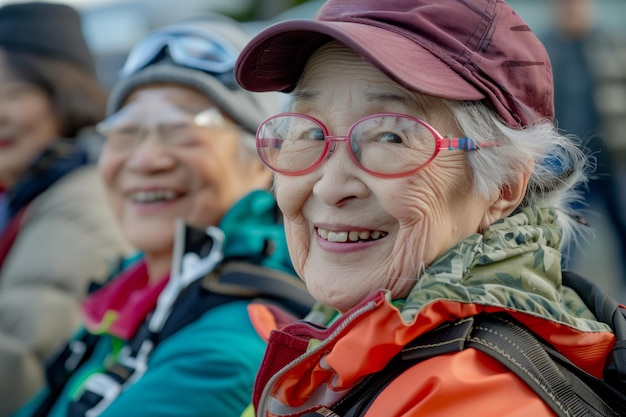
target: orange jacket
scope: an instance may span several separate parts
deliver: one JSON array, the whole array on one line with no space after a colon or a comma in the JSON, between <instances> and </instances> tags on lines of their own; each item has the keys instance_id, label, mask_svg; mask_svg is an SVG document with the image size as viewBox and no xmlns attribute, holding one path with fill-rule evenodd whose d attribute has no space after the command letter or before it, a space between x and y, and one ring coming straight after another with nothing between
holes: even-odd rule
<instances>
[{"instance_id":1,"label":"orange jacket","mask_svg":"<svg viewBox=\"0 0 626 417\"><path fill-rule=\"evenodd\" d=\"M453 321L485 312L506 311L552 345L577 365L597 377L601 377L607 355L615 343L615 336L608 331L582 331L555 321L511 309L445 300L434 300L419 311L411 323L404 322L398 309L389 302L384 291L371 296L342 316L326 329L302 321L272 332L265 360L257 378L253 402L257 412L257 417L300 416L321 406L331 407L367 375L378 371L410 341L448 321ZM477 417L530 416L534 417L555 416L546 404L520 379L495 360L480 352L470 348L457 353L439 356L421 362L408 369L388 385L374 401L364 417L454 416Z\"/></svg>"}]
</instances>

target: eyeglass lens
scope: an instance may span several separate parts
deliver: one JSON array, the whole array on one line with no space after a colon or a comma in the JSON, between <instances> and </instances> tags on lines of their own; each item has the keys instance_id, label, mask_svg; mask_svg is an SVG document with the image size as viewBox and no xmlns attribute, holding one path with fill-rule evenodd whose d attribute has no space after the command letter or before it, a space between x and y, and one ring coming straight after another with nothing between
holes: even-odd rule
<instances>
[{"instance_id":1,"label":"eyeglass lens","mask_svg":"<svg viewBox=\"0 0 626 417\"><path fill-rule=\"evenodd\" d=\"M367 170L383 174L399 174L414 171L430 161L436 152L437 140L431 131L417 119L401 115L379 115L362 119L353 125L349 132L349 143L351 152L356 163ZM261 157L269 167L277 171L287 173L303 172L321 162L325 155L329 146L342 146L323 139L327 136L325 127L313 119L296 115L278 115L262 124L257 135L257 146Z\"/></svg>"},{"instance_id":2,"label":"eyeglass lens","mask_svg":"<svg viewBox=\"0 0 626 417\"><path fill-rule=\"evenodd\" d=\"M183 146L194 141L199 128L219 127L223 125L224 119L220 112L213 107L194 114L170 107L170 113L154 113L162 116L149 118L141 115L142 113L132 108L128 111L123 110L109 119L99 124L99 130L106 138L106 145L113 149L132 149L150 132L155 133L162 144L170 146ZM148 121L154 119L154 124Z\"/></svg>"}]
</instances>

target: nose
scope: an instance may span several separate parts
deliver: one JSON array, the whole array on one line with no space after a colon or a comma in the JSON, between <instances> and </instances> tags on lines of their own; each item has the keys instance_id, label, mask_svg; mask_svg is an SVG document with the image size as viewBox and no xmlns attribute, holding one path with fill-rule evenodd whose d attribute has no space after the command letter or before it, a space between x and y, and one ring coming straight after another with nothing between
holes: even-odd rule
<instances>
[{"instance_id":1,"label":"nose","mask_svg":"<svg viewBox=\"0 0 626 417\"><path fill-rule=\"evenodd\" d=\"M355 163L351 155L350 143L347 137L333 137L329 145L328 152L323 165L319 171L319 177L316 181L313 187L313 193L318 195L319 198L327 204L333 206L342 206L352 199L359 199L367 197L369 193L367 186L362 180L361 176L363 172ZM340 146L339 142L345 142L346 147Z\"/></svg>"}]
</instances>

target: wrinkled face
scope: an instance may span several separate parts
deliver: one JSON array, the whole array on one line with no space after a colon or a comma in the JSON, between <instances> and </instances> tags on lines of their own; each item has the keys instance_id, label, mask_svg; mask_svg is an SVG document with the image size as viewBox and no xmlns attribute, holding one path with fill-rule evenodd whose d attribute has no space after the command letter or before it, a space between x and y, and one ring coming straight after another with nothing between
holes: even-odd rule
<instances>
[{"instance_id":1,"label":"wrinkled face","mask_svg":"<svg viewBox=\"0 0 626 417\"><path fill-rule=\"evenodd\" d=\"M180 218L197 227L217 225L225 213L236 201L255 188L266 188L271 176L262 166L254 154L244 148L240 131L232 122L225 118L207 97L194 90L181 86L160 84L139 88L131 94L120 111L102 124L112 121L112 126L108 132L99 162L99 166L114 211L129 241L145 253L147 259L169 258L172 250L175 219ZM210 108L208 115L220 117L201 126L189 124L193 116Z\"/></svg>"},{"instance_id":2,"label":"wrinkled face","mask_svg":"<svg viewBox=\"0 0 626 417\"><path fill-rule=\"evenodd\" d=\"M42 151L58 138L60 131L60 122L54 112L51 101L44 91L33 85L20 80L14 76L8 67L3 56L0 51L0 183L9 188L11 187Z\"/></svg>"},{"instance_id":3,"label":"wrinkled face","mask_svg":"<svg viewBox=\"0 0 626 417\"><path fill-rule=\"evenodd\" d=\"M423 268L462 239L477 231L487 211L489 203L473 191L465 154L461 151L442 152L425 168L407 177L387 179L372 176L359 169L352 161L346 143L341 143L317 170L301 176L275 175L275 189L279 205L285 216L285 225L291 257L298 272L315 298L344 312L372 292L382 288L390 290L394 299L404 297L414 285ZM383 112L408 114L428 122L444 136L455 137L461 134L444 105L437 101L428 108L418 105L415 94L401 87L347 48L338 45L321 48L309 62L294 94L293 111L316 117L328 127L331 135L345 135L352 123L365 116Z\"/></svg>"}]
</instances>

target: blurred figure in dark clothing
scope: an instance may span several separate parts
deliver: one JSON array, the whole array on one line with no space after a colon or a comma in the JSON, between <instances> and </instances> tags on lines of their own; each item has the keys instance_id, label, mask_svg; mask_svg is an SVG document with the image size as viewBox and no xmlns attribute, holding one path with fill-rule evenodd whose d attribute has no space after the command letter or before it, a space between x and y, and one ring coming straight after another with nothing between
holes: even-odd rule
<instances>
[{"instance_id":1,"label":"blurred figure in dark clothing","mask_svg":"<svg viewBox=\"0 0 626 417\"><path fill-rule=\"evenodd\" d=\"M594 162L595 171L590 173L588 187L584 201L574 203L573 209L586 213L585 218L592 228L599 219L597 212L606 212L608 224L615 233L618 246L617 251L622 283L626 283L624 275L626 268L626 227L615 177L614 161L604 139L601 119L594 95L596 86L590 53L600 43L602 35L595 24L594 9L594 0L553 0L554 22L553 30L542 38L549 54L553 67L555 90L555 109L558 126L564 133L576 135L579 139L584 150ZM582 241L578 248L570 248L568 257L566 252L565 261L571 270L582 263L580 258L585 256L585 245Z\"/></svg>"},{"instance_id":2,"label":"blurred figure in dark clothing","mask_svg":"<svg viewBox=\"0 0 626 417\"><path fill-rule=\"evenodd\" d=\"M588 49L597 39L598 33L594 23L592 0L553 0L554 14L554 30L546 36L544 41L548 50L553 68L555 87L555 102L556 112L559 128L576 135L583 139L600 132L600 117L594 99L595 82L588 56Z\"/></svg>"}]
</instances>

